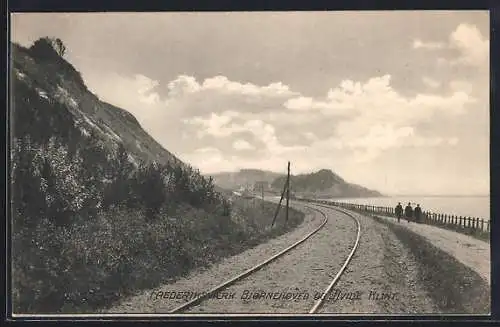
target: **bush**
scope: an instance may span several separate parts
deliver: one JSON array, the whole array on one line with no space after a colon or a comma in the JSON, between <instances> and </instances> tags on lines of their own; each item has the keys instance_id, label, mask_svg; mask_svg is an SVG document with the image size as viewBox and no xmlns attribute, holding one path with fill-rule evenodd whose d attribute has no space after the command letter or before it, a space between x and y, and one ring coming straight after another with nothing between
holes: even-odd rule
<instances>
[{"instance_id":1,"label":"bush","mask_svg":"<svg viewBox=\"0 0 500 327\"><path fill-rule=\"evenodd\" d=\"M56 40L54 38L46 37L42 37L34 42L30 49L31 54L36 58L47 59L54 59L60 56L57 50Z\"/></svg>"}]
</instances>

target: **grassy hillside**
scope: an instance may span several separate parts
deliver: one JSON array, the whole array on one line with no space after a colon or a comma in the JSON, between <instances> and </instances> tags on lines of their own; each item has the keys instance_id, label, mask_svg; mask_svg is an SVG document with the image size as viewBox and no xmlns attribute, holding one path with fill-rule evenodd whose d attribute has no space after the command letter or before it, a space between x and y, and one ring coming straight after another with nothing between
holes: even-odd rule
<instances>
[{"instance_id":1,"label":"grassy hillside","mask_svg":"<svg viewBox=\"0 0 500 327\"><path fill-rule=\"evenodd\" d=\"M11 168L12 275L13 309L14 313L92 312L138 290L153 287L172 278L177 278L191 269L205 265L254 245L262 240L284 232L302 222L303 214L294 211L288 225L279 225L273 229L268 227L275 205L253 206L238 198L231 199L217 191L212 178L203 176L195 169L179 160L155 141L142 129L133 116L124 110L102 102L87 89L78 71L61 56L51 38L37 40L30 49L12 45L11 72Z\"/></svg>"},{"instance_id":2,"label":"grassy hillside","mask_svg":"<svg viewBox=\"0 0 500 327\"><path fill-rule=\"evenodd\" d=\"M370 190L364 187L346 182L345 180L330 170L324 169L308 174L292 175L290 178L291 190L295 193L293 194L309 197L358 197L381 196L381 195L378 191ZM279 190L284 184L286 180L286 176L281 176L273 180L272 187Z\"/></svg>"}]
</instances>

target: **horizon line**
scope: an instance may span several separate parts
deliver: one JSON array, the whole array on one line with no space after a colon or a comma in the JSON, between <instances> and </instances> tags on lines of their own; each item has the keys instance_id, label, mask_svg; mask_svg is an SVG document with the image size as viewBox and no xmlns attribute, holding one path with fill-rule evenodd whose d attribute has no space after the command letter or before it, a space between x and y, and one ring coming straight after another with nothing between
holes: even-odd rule
<instances>
[{"instance_id":1,"label":"horizon line","mask_svg":"<svg viewBox=\"0 0 500 327\"><path fill-rule=\"evenodd\" d=\"M488 197L491 195L489 194L402 194L404 193L396 194L389 194L388 192L387 196L394 197L398 196L407 197L411 196L420 197Z\"/></svg>"}]
</instances>

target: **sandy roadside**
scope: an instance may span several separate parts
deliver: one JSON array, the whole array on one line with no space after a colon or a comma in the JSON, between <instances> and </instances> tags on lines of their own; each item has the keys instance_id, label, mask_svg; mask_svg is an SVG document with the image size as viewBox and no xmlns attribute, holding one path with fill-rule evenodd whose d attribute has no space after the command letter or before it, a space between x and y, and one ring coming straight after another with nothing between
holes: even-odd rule
<instances>
[{"instance_id":1,"label":"sandy roadside","mask_svg":"<svg viewBox=\"0 0 500 327\"><path fill-rule=\"evenodd\" d=\"M409 223L405 220L401 220L400 225L424 237L437 247L456 258L460 262L476 272L491 286L491 269L490 244L467 235L425 224ZM394 218L381 216L380 217L393 224L398 224Z\"/></svg>"}]
</instances>

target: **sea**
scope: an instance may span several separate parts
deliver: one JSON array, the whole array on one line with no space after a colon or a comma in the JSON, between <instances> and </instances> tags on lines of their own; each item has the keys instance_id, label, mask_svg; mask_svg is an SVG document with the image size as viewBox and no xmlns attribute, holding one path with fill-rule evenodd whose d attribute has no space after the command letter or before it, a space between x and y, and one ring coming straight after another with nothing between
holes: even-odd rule
<instances>
[{"instance_id":1,"label":"sea","mask_svg":"<svg viewBox=\"0 0 500 327\"><path fill-rule=\"evenodd\" d=\"M480 218L486 220L490 219L490 196L390 196L386 197L356 198L331 198L322 200L328 200L347 203L371 205L389 207L395 207L399 201L404 207L410 202L414 208L415 204L419 204L423 211L428 211L445 214Z\"/></svg>"}]
</instances>

